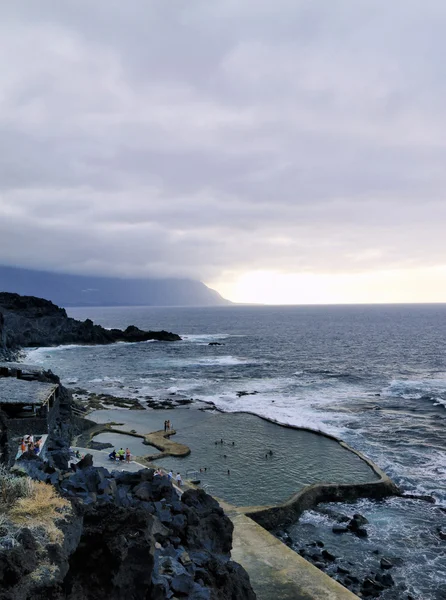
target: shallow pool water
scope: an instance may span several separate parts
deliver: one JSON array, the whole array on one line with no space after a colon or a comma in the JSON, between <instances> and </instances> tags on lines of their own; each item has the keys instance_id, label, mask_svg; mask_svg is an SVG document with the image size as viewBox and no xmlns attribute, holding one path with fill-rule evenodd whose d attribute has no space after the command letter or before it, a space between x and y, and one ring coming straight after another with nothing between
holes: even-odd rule
<instances>
[{"instance_id":1,"label":"shallow pool water","mask_svg":"<svg viewBox=\"0 0 446 600\"><path fill-rule=\"evenodd\" d=\"M377 476L369 466L355 454L344 448L336 441L312 432L283 427L249 414L235 413L204 412L193 408L170 411L139 411L137 419L131 411L100 411L91 415L96 420L106 421L130 418L131 422L127 426L143 433L163 428L164 419L170 418L177 433L172 439L188 445L192 451L189 456L180 458L168 457L155 461L163 468L181 472L183 478L198 479L208 492L238 506L259 506L281 503L305 486L317 482L348 483L378 480Z\"/></svg>"},{"instance_id":2,"label":"shallow pool water","mask_svg":"<svg viewBox=\"0 0 446 600\"><path fill-rule=\"evenodd\" d=\"M143 440L144 439L128 435L111 432L107 432L95 435L92 441L111 444L116 450L129 448L132 455L132 458L149 454L149 453L154 454L158 451L156 449L142 444ZM111 448L106 451L111 452L112 448Z\"/></svg>"}]
</instances>

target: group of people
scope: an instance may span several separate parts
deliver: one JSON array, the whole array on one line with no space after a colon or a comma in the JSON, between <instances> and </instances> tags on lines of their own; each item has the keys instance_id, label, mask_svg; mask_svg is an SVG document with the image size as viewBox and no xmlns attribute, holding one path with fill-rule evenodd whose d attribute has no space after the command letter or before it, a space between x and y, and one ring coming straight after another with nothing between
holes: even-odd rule
<instances>
[{"instance_id":1,"label":"group of people","mask_svg":"<svg viewBox=\"0 0 446 600\"><path fill-rule=\"evenodd\" d=\"M22 438L20 449L22 454L26 452L32 452L36 455L38 455L40 451L41 440L39 439L34 440L34 435L27 435Z\"/></svg>"},{"instance_id":2,"label":"group of people","mask_svg":"<svg viewBox=\"0 0 446 600\"><path fill-rule=\"evenodd\" d=\"M120 448L117 452L114 448L111 453L110 451L109 457L111 460L118 461L124 461L125 459L125 462L130 463L131 455L129 448L124 449Z\"/></svg>"},{"instance_id":3,"label":"group of people","mask_svg":"<svg viewBox=\"0 0 446 600\"><path fill-rule=\"evenodd\" d=\"M167 432L172 430L173 428L170 420L165 420L164 423L164 432Z\"/></svg>"}]
</instances>

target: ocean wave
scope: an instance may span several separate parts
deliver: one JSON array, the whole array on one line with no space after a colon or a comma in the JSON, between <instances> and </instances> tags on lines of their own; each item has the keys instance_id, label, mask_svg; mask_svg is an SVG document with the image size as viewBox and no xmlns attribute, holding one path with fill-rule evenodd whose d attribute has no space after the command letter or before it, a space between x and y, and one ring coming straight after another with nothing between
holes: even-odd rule
<instances>
[{"instance_id":1,"label":"ocean wave","mask_svg":"<svg viewBox=\"0 0 446 600\"><path fill-rule=\"evenodd\" d=\"M89 380L89 383L124 383L124 379L120 377L111 377L105 376L101 378L96 378Z\"/></svg>"},{"instance_id":2,"label":"ocean wave","mask_svg":"<svg viewBox=\"0 0 446 600\"><path fill-rule=\"evenodd\" d=\"M224 356L198 357L179 359L167 359L165 362L166 365L179 366L179 367L198 366L206 367L209 366L234 366L260 364L260 361L243 357L239 357L230 355Z\"/></svg>"},{"instance_id":3,"label":"ocean wave","mask_svg":"<svg viewBox=\"0 0 446 600\"><path fill-rule=\"evenodd\" d=\"M75 344L65 344L67 345L62 345L47 347L29 348L25 353L25 362L32 364L33 363L42 363L48 354L54 354L52 353L68 350L72 350L77 348L90 347L85 345Z\"/></svg>"},{"instance_id":4,"label":"ocean wave","mask_svg":"<svg viewBox=\"0 0 446 600\"><path fill-rule=\"evenodd\" d=\"M443 405L446 409L446 379L403 380L395 379L385 388L380 393L385 397L399 397L410 400L421 400L430 401L434 406Z\"/></svg>"},{"instance_id":5,"label":"ocean wave","mask_svg":"<svg viewBox=\"0 0 446 600\"><path fill-rule=\"evenodd\" d=\"M213 334L180 334L183 341L195 343L199 343L216 341L226 339L230 337L237 337L233 335L225 333L215 333Z\"/></svg>"}]
</instances>

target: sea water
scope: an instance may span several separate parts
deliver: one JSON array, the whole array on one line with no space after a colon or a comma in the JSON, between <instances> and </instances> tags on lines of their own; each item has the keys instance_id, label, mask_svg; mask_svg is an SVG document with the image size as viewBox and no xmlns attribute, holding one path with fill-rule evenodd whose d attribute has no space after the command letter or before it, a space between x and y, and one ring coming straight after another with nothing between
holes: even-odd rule
<instances>
[{"instance_id":1,"label":"sea water","mask_svg":"<svg viewBox=\"0 0 446 600\"><path fill-rule=\"evenodd\" d=\"M144 329L166 329L183 335L183 341L176 343L117 344L99 347L72 347L32 350L26 359L53 369L68 386L144 400L145 395L160 399L180 396L213 403L224 411L249 411L284 423L311 428L339 436L374 460L407 493L433 495L436 505L406 500L390 500L375 506L379 512L379 526L374 529L374 541L405 561L402 571L411 591L424 600L445 598L439 581L446 573L445 543L437 536L437 528L446 528L446 514L439 509L446 508L446 305L393 306L261 307L237 306L204 308L82 308L69 310L70 316L81 319L90 318L106 327L123 327L134 324ZM416 548L409 544L402 547L398 533L404 531L404 536L416 540Z\"/></svg>"},{"instance_id":2,"label":"sea water","mask_svg":"<svg viewBox=\"0 0 446 600\"><path fill-rule=\"evenodd\" d=\"M181 472L187 479L200 480L200 485L211 494L236 506L267 506L282 503L306 486L318 482L351 483L364 483L379 480L378 476L366 462L331 438L303 430L279 426L256 416L244 413L226 413L203 411L194 406L169 411L169 418L174 418L173 424L177 433L173 439L188 446L192 452L186 457L156 458L157 450L152 447L142 446L142 439L110 432L99 434L93 441L108 442L119 448L125 444L135 456L155 455L154 462L168 471ZM131 420L132 426L138 432L145 433L162 430L166 414L165 410L140 411ZM88 417L100 423L121 422L123 412L115 410L102 410L93 413Z\"/></svg>"}]
</instances>

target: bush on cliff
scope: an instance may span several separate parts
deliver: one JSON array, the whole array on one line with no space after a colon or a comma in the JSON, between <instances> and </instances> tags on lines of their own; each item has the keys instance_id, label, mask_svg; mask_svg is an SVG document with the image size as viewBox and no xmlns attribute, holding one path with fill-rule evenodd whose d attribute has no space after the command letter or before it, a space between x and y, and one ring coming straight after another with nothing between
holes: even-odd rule
<instances>
[{"instance_id":1,"label":"bush on cliff","mask_svg":"<svg viewBox=\"0 0 446 600\"><path fill-rule=\"evenodd\" d=\"M6 511L12 507L19 499L28 497L31 493L31 479L28 477L23 477L15 475L3 466L0 466L0 511Z\"/></svg>"},{"instance_id":2,"label":"bush on cliff","mask_svg":"<svg viewBox=\"0 0 446 600\"><path fill-rule=\"evenodd\" d=\"M24 526L32 530L44 530L47 538L52 542L61 540L62 535L56 524L57 520L63 518L63 513L68 511L71 505L68 501L59 496L53 486L33 480L26 476L18 476L10 472L4 466L0 466L0 500L1 524L3 536L9 539L15 539L17 531Z\"/></svg>"}]
</instances>

